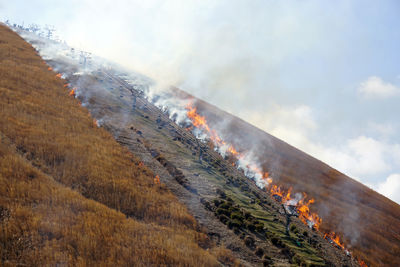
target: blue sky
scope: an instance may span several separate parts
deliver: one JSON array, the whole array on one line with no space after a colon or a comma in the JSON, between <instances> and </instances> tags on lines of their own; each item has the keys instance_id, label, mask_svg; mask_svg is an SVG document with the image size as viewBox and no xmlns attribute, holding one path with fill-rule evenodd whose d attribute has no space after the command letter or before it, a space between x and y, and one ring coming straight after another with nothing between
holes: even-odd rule
<instances>
[{"instance_id":1,"label":"blue sky","mask_svg":"<svg viewBox=\"0 0 400 267\"><path fill-rule=\"evenodd\" d=\"M170 1L107 1L103 0L61 1L0 1L0 19L23 23L51 24L57 27L59 36L74 46L88 50L156 79L159 83L176 85L250 122L272 134L303 150L394 200L400 204L400 119L400 52L400 1Z\"/></svg>"}]
</instances>

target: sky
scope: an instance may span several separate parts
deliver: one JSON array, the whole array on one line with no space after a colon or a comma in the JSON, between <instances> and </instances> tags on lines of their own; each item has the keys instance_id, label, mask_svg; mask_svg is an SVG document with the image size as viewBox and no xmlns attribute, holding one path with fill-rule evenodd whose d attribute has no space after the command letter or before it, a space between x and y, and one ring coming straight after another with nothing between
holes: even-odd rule
<instances>
[{"instance_id":1,"label":"sky","mask_svg":"<svg viewBox=\"0 0 400 267\"><path fill-rule=\"evenodd\" d=\"M400 204L400 52L400 1L339 1L263 1L215 0L189 1L77 0L70 1L30 0L0 0L0 21L8 20L20 24L54 25L57 30L56 34L71 45L114 61L128 68L153 78L160 84L177 86L249 122L317 158Z\"/></svg>"}]
</instances>

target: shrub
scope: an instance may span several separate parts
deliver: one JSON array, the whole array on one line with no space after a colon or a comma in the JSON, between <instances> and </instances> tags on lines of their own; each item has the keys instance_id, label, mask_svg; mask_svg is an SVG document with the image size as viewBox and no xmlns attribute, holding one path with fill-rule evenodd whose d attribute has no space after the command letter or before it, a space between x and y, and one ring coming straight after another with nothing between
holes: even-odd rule
<instances>
[{"instance_id":1,"label":"shrub","mask_svg":"<svg viewBox=\"0 0 400 267\"><path fill-rule=\"evenodd\" d=\"M249 247L253 247L255 242L254 238L250 236L247 235L244 239L245 245Z\"/></svg>"},{"instance_id":2,"label":"shrub","mask_svg":"<svg viewBox=\"0 0 400 267\"><path fill-rule=\"evenodd\" d=\"M232 207L230 203L228 202L223 202L223 203L219 205L219 208L228 210Z\"/></svg>"},{"instance_id":3,"label":"shrub","mask_svg":"<svg viewBox=\"0 0 400 267\"><path fill-rule=\"evenodd\" d=\"M217 214L219 215L223 214L227 216L230 216L230 211L226 209L220 208L219 207L216 211Z\"/></svg>"},{"instance_id":4,"label":"shrub","mask_svg":"<svg viewBox=\"0 0 400 267\"><path fill-rule=\"evenodd\" d=\"M228 222L228 226L231 230L233 227L241 228L242 227L242 223L239 221L235 219L236 220L231 220Z\"/></svg>"},{"instance_id":5,"label":"shrub","mask_svg":"<svg viewBox=\"0 0 400 267\"><path fill-rule=\"evenodd\" d=\"M244 220L243 215L239 212L235 212L231 213L231 219L236 219L242 222Z\"/></svg>"},{"instance_id":6,"label":"shrub","mask_svg":"<svg viewBox=\"0 0 400 267\"><path fill-rule=\"evenodd\" d=\"M262 256L263 266L270 266L273 262L271 257L267 255L264 254L263 258Z\"/></svg>"},{"instance_id":7,"label":"shrub","mask_svg":"<svg viewBox=\"0 0 400 267\"><path fill-rule=\"evenodd\" d=\"M221 195L219 196L223 199L227 198L226 197L225 191L224 193L221 189L218 189L220 188L216 189L216 193L219 195Z\"/></svg>"},{"instance_id":8,"label":"shrub","mask_svg":"<svg viewBox=\"0 0 400 267\"><path fill-rule=\"evenodd\" d=\"M229 220L229 219L226 215L222 214L218 216L219 219L222 223L227 224Z\"/></svg>"},{"instance_id":9,"label":"shrub","mask_svg":"<svg viewBox=\"0 0 400 267\"><path fill-rule=\"evenodd\" d=\"M264 250L260 247L257 247L255 251L255 254L259 257L261 258L264 254Z\"/></svg>"},{"instance_id":10,"label":"shrub","mask_svg":"<svg viewBox=\"0 0 400 267\"><path fill-rule=\"evenodd\" d=\"M246 221L246 223L245 224L247 229L251 231L255 231L256 228L254 224L251 222Z\"/></svg>"},{"instance_id":11,"label":"shrub","mask_svg":"<svg viewBox=\"0 0 400 267\"><path fill-rule=\"evenodd\" d=\"M234 227L233 230L236 235L239 235L241 232L239 228L238 227Z\"/></svg>"},{"instance_id":12,"label":"shrub","mask_svg":"<svg viewBox=\"0 0 400 267\"><path fill-rule=\"evenodd\" d=\"M255 225L255 230L260 233L263 233L264 231L264 225L261 223L259 223Z\"/></svg>"}]
</instances>

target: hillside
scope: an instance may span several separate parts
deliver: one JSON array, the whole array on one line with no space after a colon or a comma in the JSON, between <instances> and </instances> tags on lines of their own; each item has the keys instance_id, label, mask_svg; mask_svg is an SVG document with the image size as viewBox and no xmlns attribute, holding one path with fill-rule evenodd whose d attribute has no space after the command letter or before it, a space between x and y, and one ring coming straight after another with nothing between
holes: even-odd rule
<instances>
[{"instance_id":1,"label":"hillside","mask_svg":"<svg viewBox=\"0 0 400 267\"><path fill-rule=\"evenodd\" d=\"M276 183L287 189L292 187L294 192L304 192L316 201L311 207L323 220L320 229L323 233L334 231L340 236L343 243L353 252L357 254L372 266L396 266L400 260L400 206L394 202L316 159L240 119L213 106L199 99L195 105L199 113L206 117L211 128L217 128L221 121L225 121L224 128L219 131L226 142L234 144L235 148L240 151L251 149L263 168L270 173ZM179 91L178 96L191 98L191 96Z\"/></svg>"},{"instance_id":2,"label":"hillside","mask_svg":"<svg viewBox=\"0 0 400 267\"><path fill-rule=\"evenodd\" d=\"M131 221L163 227L158 233L164 235L164 229L186 240L180 248L190 248L193 254L181 264L194 265L214 264L216 258L225 264L233 264L234 256L244 266L358 266L361 258L370 266L395 266L399 260L399 206L391 201L319 161L241 120L175 88L166 95L152 95L148 90L152 82L140 75L126 72L113 66L92 63L84 66L71 55L73 49L62 47L50 40L33 36L21 29L18 33L31 43L51 67L43 64L37 56L41 75L48 75L40 81L51 80L57 90L37 91L45 85L40 83L12 98L8 89L4 102L18 103L16 99L25 99L25 108L7 107L3 121L21 114L10 123L2 123L2 132L23 159L65 188L81 195L83 199L91 199L123 214ZM291 186L295 192L305 192L309 196L305 201L315 198L315 203L305 206L322 218L322 224L310 227L299 218L291 217L291 223L287 224L287 208L277 195L259 187L256 179L239 166L234 153L218 153L216 143L204 138L201 128L189 117L189 110L208 123L211 133L216 129L224 142L232 145L240 153L250 151L261 169L273 178L273 184L281 186L285 191ZM39 77L30 67L24 72L24 84L28 84ZM323 234L336 231L346 246L342 247ZM170 249L165 256L169 263L179 264L180 251L172 261L169 257L177 253ZM20 43L22 48L33 51L29 45ZM203 261L195 261L198 255L204 255ZM15 83L23 82L14 74ZM54 120L53 111L61 116ZM185 234L175 230L185 228ZM119 147L112 137L125 148ZM171 248L179 248L173 242ZM207 253L201 248L210 248Z\"/></svg>"},{"instance_id":3,"label":"hillside","mask_svg":"<svg viewBox=\"0 0 400 267\"><path fill-rule=\"evenodd\" d=\"M313 228L304 225L301 220L293 217L290 224L287 223L284 207L246 176L229 158L225 159L215 151L212 143L198 140L190 129L171 120L170 115L152 104L142 90L149 87L148 80L137 74L130 76L117 68L99 64L95 61L90 65L82 66L82 62L73 59L72 49L58 45L50 40L36 37L29 33L22 31L19 32L47 59L47 63L68 82L66 92L70 91L70 98L77 100L89 110L92 116L97 120L96 124L109 131L117 141L138 156L142 162L159 175L161 181L186 205L210 240L218 244L224 244L244 266L289 266L294 264L320 266L358 266L356 258L341 248L334 246Z\"/></svg>"},{"instance_id":4,"label":"hillside","mask_svg":"<svg viewBox=\"0 0 400 267\"><path fill-rule=\"evenodd\" d=\"M0 183L0 257L2 266L24 266L64 265L75 266L121 265L125 266L144 265L218 266L222 262L235 264L230 252L222 247L216 247L200 229L194 218L169 190L155 178L155 174L126 149L120 146L107 131L98 127L86 108L82 107L76 99L70 97L63 80L56 76L30 45L7 27L0 25Z\"/></svg>"}]
</instances>

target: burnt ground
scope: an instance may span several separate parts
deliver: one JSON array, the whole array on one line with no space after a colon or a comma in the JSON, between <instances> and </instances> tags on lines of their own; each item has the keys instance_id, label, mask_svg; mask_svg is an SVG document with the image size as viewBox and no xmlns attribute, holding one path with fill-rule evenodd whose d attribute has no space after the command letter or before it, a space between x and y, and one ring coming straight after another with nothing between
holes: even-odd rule
<instances>
[{"instance_id":1,"label":"burnt ground","mask_svg":"<svg viewBox=\"0 0 400 267\"><path fill-rule=\"evenodd\" d=\"M324 239L320 233L309 228L296 218L292 218L289 237L285 233L286 219L279 204L265 192L257 187L253 181L245 177L243 173L232 166L230 159L224 159L212 149L212 144L198 142L191 132L178 126L156 107L150 103L137 91L110 70L99 70L87 75L72 76L74 69L59 62L48 62L69 75L68 82L73 86L78 86L77 97L89 110L94 118L98 119L99 123L113 135L120 144L127 147L158 175L163 183L170 189L195 217L203 231L215 242L223 244L232 251L244 266L261 266L265 265L276 266L304 265L325 266L357 266L357 263L340 249L335 247ZM134 109L132 91L136 97L136 104Z\"/></svg>"}]
</instances>

